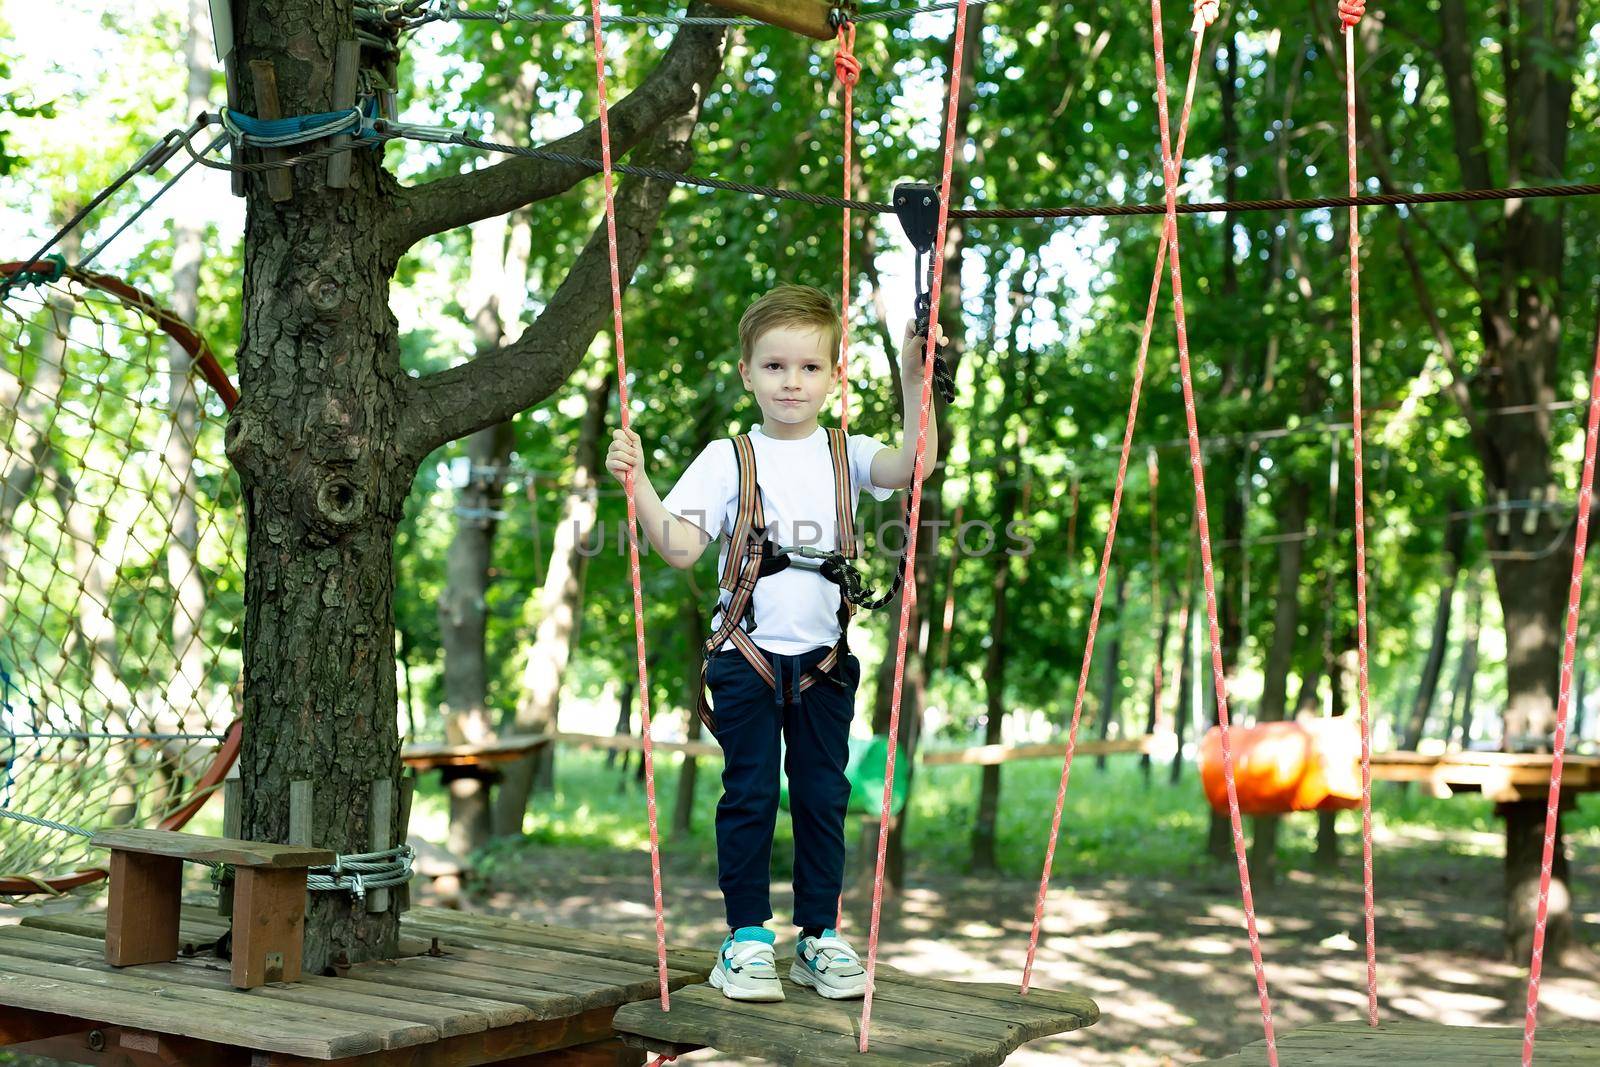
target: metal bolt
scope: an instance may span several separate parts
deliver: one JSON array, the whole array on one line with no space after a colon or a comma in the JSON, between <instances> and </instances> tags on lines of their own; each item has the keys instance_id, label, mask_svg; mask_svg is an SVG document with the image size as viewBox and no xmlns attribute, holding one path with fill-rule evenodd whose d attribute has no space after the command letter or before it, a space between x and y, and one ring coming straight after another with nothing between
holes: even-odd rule
<instances>
[{"instance_id":1,"label":"metal bolt","mask_svg":"<svg viewBox=\"0 0 1600 1067\"><path fill-rule=\"evenodd\" d=\"M107 1042L104 1032L98 1029L93 1029L88 1033L87 1040L88 1045L91 1050L97 1052L101 1052L105 1050Z\"/></svg>"}]
</instances>

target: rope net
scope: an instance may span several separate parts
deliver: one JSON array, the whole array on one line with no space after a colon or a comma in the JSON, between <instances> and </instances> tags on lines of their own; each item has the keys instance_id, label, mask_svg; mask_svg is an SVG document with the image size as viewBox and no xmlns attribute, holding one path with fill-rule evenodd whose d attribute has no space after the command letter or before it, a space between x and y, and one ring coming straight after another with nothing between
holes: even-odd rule
<instances>
[{"instance_id":1,"label":"rope net","mask_svg":"<svg viewBox=\"0 0 1600 1067\"><path fill-rule=\"evenodd\" d=\"M89 848L85 831L112 826L179 826L216 787L237 749L235 684L241 673L237 621L242 616L243 554L239 486L224 454L223 429L235 394L202 340L173 314L114 278L69 270L53 282L12 288L0 303L0 894L57 892L98 879L103 853Z\"/></svg>"}]
</instances>

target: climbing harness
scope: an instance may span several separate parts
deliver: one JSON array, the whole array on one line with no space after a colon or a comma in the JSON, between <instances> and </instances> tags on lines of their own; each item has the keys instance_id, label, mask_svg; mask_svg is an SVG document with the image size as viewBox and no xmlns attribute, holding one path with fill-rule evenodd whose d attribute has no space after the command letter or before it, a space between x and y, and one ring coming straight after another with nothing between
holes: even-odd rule
<instances>
[{"instance_id":1,"label":"climbing harness","mask_svg":"<svg viewBox=\"0 0 1600 1067\"><path fill-rule=\"evenodd\" d=\"M820 561L822 576L840 587L839 639L826 655L802 676L793 696L824 680L843 686L841 671L849 653L848 628L857 603L843 593L853 579L859 588L859 576L849 562L859 554L854 524L854 492L849 466L846 433L830 426L826 430L833 477L837 548L828 551L811 546L783 548L771 540L762 505L754 447L748 433L732 439L738 474L738 508L719 582L719 621L704 646L697 714L709 729L715 729L715 709L706 698L710 659L729 641L776 695L780 705L789 699L771 662L750 636L757 626L753 599L759 578L783 571L801 560Z\"/></svg>"}]
</instances>

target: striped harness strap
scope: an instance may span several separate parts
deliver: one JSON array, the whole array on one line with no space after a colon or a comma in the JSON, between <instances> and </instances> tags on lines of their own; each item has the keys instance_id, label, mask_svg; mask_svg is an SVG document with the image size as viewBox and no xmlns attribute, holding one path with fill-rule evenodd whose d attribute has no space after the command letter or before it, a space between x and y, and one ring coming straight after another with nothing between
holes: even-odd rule
<instances>
[{"instance_id":1,"label":"striped harness strap","mask_svg":"<svg viewBox=\"0 0 1600 1067\"><path fill-rule=\"evenodd\" d=\"M761 502L754 448L748 433L732 438L738 474L738 507L727 555L719 581L720 622L705 644L697 712L708 728L714 728L713 710L707 696L707 676L710 658L729 640L774 692L778 682L772 664L748 634L755 629L754 594L759 577L787 568L790 557L780 554L769 538ZM853 495L845 431L830 427L827 431L833 478L839 551L851 560L860 553L853 521ZM824 677L841 685L836 672L848 654L847 632L855 608L841 592L839 612L840 638L827 655L803 675L798 690L803 692Z\"/></svg>"}]
</instances>

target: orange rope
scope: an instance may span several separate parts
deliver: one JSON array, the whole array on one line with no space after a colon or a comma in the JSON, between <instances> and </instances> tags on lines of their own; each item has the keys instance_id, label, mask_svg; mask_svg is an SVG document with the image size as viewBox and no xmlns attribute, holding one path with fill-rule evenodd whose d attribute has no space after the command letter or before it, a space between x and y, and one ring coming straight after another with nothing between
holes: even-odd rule
<instances>
[{"instance_id":1,"label":"orange rope","mask_svg":"<svg viewBox=\"0 0 1600 1067\"><path fill-rule=\"evenodd\" d=\"M1362 834L1365 940L1367 956L1368 1023L1375 1028L1379 1023L1377 988L1371 798L1371 743L1369 682L1362 392L1362 348L1360 322L1360 241L1358 208L1350 206L1348 225L1351 333L1354 525L1356 552L1358 687L1360 719L1362 786ZM1355 35L1353 31L1364 13L1364 0L1339 0L1338 7L1345 34L1348 185L1350 195L1357 195L1359 183L1356 134Z\"/></svg>"},{"instance_id":2,"label":"orange rope","mask_svg":"<svg viewBox=\"0 0 1600 1067\"><path fill-rule=\"evenodd\" d=\"M654 904L657 936L659 993L663 1011L670 1010L658 825L653 762L649 689L646 654L634 471L630 470L625 478L630 556L630 569L634 607L638 680ZM624 431L631 430L630 395L625 357L620 269L617 237L605 63L600 0L591 0L594 57L596 67L613 319L619 393L620 421Z\"/></svg>"},{"instance_id":3,"label":"orange rope","mask_svg":"<svg viewBox=\"0 0 1600 1067\"><path fill-rule=\"evenodd\" d=\"M1579 490L1574 553L1554 737L1552 764L1541 865L1540 885L1531 956L1522 1062L1525 1067L1532 1066L1542 967L1554 857L1555 839L1559 823L1560 798L1568 724L1572 701L1574 668L1578 635L1584 564L1587 550L1597 446L1600 435L1600 326L1598 330L1589 402L1585 454Z\"/></svg>"},{"instance_id":4,"label":"orange rope","mask_svg":"<svg viewBox=\"0 0 1600 1067\"><path fill-rule=\"evenodd\" d=\"M932 397L946 237L964 49L968 0L958 0L952 59L950 67L939 209L930 281L931 302L925 344L923 378L904 567L905 579L898 631L879 832L870 923L866 989L860 1025L859 1051L867 1052L873 994L899 723L911 614L917 599L915 562Z\"/></svg>"},{"instance_id":5,"label":"orange rope","mask_svg":"<svg viewBox=\"0 0 1600 1067\"><path fill-rule=\"evenodd\" d=\"M1245 846L1232 751L1224 666L1222 657L1208 511L1183 296L1179 234L1176 223L1176 194L1179 176L1171 144L1168 113L1165 54L1160 0L1152 0L1151 8L1166 213L1166 227L1180 373L1184 397L1195 502L1196 521L1199 534L1214 685L1232 837L1269 1065L1277 1067L1278 1059L1270 996L1263 962ZM1197 4L1196 23L1205 17Z\"/></svg>"},{"instance_id":6,"label":"orange rope","mask_svg":"<svg viewBox=\"0 0 1600 1067\"><path fill-rule=\"evenodd\" d=\"M1051 828L1047 843L1020 989L1024 995L1030 988L1057 843L1093 657L1098 626L1121 507L1147 361L1162 284L1163 271L1175 224L1169 220L1155 267L1132 382L1130 400L1094 600L1090 617ZM1196 4L1193 51L1179 127L1176 166L1181 167L1203 49L1204 31L1216 15L1216 4L1208 0ZM1077 508L1078 482L1073 482L1068 541L1073 542ZM1163 80L1158 105L1165 116L1166 92Z\"/></svg>"},{"instance_id":7,"label":"orange rope","mask_svg":"<svg viewBox=\"0 0 1600 1067\"><path fill-rule=\"evenodd\" d=\"M847 202L853 198L853 90L859 79L861 64L853 53L856 31L855 23L847 20L838 27L834 65L836 78L843 86L843 197ZM852 295L850 246L852 231L852 212L847 205L842 211L841 332L839 359L840 397L840 429L848 433L849 399L848 361L850 337L849 311Z\"/></svg>"}]
</instances>

